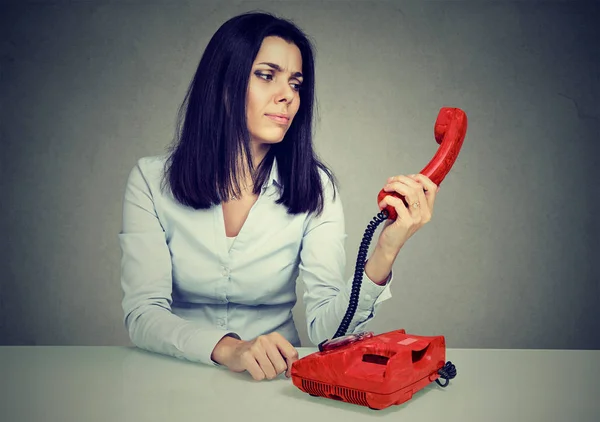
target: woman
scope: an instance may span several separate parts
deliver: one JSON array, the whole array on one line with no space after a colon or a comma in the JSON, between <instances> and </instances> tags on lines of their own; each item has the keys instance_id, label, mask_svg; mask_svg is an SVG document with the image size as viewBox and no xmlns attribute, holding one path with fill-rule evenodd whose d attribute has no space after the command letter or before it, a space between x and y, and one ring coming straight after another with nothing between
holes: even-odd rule
<instances>
[{"instance_id":1,"label":"woman","mask_svg":"<svg viewBox=\"0 0 600 422\"><path fill-rule=\"evenodd\" d=\"M130 173L124 198L123 225L121 232L123 307L131 341L140 348L192 361L226 367L235 372L248 371L254 379L271 379L284 372L289 378L291 365L298 357L295 347L301 345L291 312L296 302L295 281L299 275L303 277L308 335L314 345L334 335L347 308L352 280L345 280L344 215L332 172L316 158L312 144L312 118L315 74L312 47L305 35L294 24L265 13L248 13L230 19L216 32L205 50L183 105L184 114L176 143L166 156L141 158ZM404 194L411 208L395 197L387 196L379 205L381 209L389 205L397 209L398 219L386 224L365 267L360 301L347 333L364 330L374 316L380 303L390 297L391 268L403 244L431 217L437 187L423 175L397 176L388 179L385 190Z\"/></svg>"}]
</instances>

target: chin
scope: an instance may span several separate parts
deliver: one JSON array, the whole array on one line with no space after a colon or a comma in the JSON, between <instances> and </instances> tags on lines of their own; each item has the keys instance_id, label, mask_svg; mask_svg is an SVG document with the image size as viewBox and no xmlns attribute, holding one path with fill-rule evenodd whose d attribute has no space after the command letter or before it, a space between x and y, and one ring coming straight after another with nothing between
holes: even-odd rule
<instances>
[{"instance_id":1,"label":"chin","mask_svg":"<svg viewBox=\"0 0 600 422\"><path fill-rule=\"evenodd\" d=\"M283 137L277 137L279 138L274 138L260 139L260 141L258 141L262 144L268 145L280 143L283 139Z\"/></svg>"},{"instance_id":2,"label":"chin","mask_svg":"<svg viewBox=\"0 0 600 422\"><path fill-rule=\"evenodd\" d=\"M258 134L254 137L262 143L268 144L279 143L282 141L287 131L283 130L279 130L275 131L266 131L262 133Z\"/></svg>"}]
</instances>

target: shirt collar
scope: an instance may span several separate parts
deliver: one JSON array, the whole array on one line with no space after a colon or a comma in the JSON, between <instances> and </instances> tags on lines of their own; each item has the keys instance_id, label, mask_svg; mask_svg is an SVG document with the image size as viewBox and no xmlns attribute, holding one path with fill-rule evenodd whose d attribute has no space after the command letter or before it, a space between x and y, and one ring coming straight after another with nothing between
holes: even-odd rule
<instances>
[{"instance_id":1,"label":"shirt collar","mask_svg":"<svg viewBox=\"0 0 600 422\"><path fill-rule=\"evenodd\" d=\"M273 157L273 162L270 173L267 179L263 185L263 189L266 189L272 185L272 184L278 187L282 187L279 176L277 161L276 157Z\"/></svg>"}]
</instances>

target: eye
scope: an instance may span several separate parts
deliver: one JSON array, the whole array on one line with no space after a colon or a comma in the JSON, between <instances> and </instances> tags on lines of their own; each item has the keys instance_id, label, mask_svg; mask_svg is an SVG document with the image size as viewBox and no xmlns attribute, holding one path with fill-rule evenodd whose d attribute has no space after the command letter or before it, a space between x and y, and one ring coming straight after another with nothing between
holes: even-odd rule
<instances>
[{"instance_id":1,"label":"eye","mask_svg":"<svg viewBox=\"0 0 600 422\"><path fill-rule=\"evenodd\" d=\"M255 75L260 78L267 81L272 81L274 76L270 73L264 73L260 71L255 71ZM297 92L299 92L300 91L302 87L302 83L291 83L292 89Z\"/></svg>"},{"instance_id":2,"label":"eye","mask_svg":"<svg viewBox=\"0 0 600 422\"><path fill-rule=\"evenodd\" d=\"M262 79L267 80L272 80L273 76L272 74L267 73L263 73L259 71L258 71L254 73L256 74L255 75Z\"/></svg>"}]
</instances>

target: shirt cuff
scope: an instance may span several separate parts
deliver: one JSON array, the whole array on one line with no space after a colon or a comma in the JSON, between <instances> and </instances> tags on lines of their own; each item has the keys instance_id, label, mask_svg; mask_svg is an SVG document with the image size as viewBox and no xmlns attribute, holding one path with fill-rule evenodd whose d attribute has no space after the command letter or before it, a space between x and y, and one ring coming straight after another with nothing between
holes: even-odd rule
<instances>
[{"instance_id":1,"label":"shirt cuff","mask_svg":"<svg viewBox=\"0 0 600 422\"><path fill-rule=\"evenodd\" d=\"M366 272L363 271L363 281L361 289L358 307L362 310L369 311L376 305L392 297L390 287L393 280L393 271L391 271L387 281L382 285L377 284L367 276Z\"/></svg>"},{"instance_id":2,"label":"shirt cuff","mask_svg":"<svg viewBox=\"0 0 600 422\"><path fill-rule=\"evenodd\" d=\"M185 348L184 354L188 356L192 356L194 360L200 361L202 363L219 367L223 367L223 365L219 364L211 359L211 356L214 348L221 339L226 336L230 336L237 339L241 339L239 335L233 332L225 330L212 330L200 329L198 333L189 340Z\"/></svg>"}]
</instances>

